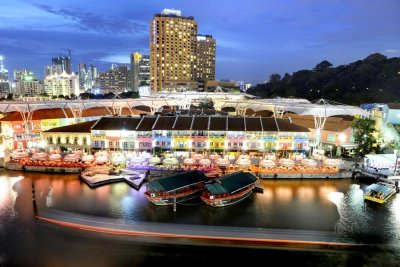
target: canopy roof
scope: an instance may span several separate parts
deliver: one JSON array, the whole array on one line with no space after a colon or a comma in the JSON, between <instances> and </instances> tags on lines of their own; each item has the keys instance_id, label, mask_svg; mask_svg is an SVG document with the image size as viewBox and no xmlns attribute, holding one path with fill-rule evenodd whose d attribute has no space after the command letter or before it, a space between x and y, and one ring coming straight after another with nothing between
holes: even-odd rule
<instances>
[{"instance_id":1,"label":"canopy roof","mask_svg":"<svg viewBox=\"0 0 400 267\"><path fill-rule=\"evenodd\" d=\"M275 98L273 99L260 99L241 101L234 101L230 100L224 101L220 101L220 108L228 107L232 107L236 109L250 109L256 112L258 111L267 110L276 113L292 112L301 115L311 115L321 117L328 117L338 115L349 115L353 116L355 115L368 116L368 112L360 108L361 107L346 105L321 99L312 103L307 100L303 99L279 98Z\"/></svg>"},{"instance_id":2,"label":"canopy roof","mask_svg":"<svg viewBox=\"0 0 400 267\"><path fill-rule=\"evenodd\" d=\"M148 186L152 191L159 192L169 192L187 187L195 184L202 183L208 181L207 177L204 173L197 171L188 171L184 172L165 177L156 179L148 182Z\"/></svg>"},{"instance_id":3,"label":"canopy roof","mask_svg":"<svg viewBox=\"0 0 400 267\"><path fill-rule=\"evenodd\" d=\"M241 171L216 179L216 183L208 184L206 185L206 189L212 194L222 194L226 193L233 194L242 189L250 185L255 183L257 181L257 177L256 177L252 174L248 172L245 172Z\"/></svg>"}]
</instances>

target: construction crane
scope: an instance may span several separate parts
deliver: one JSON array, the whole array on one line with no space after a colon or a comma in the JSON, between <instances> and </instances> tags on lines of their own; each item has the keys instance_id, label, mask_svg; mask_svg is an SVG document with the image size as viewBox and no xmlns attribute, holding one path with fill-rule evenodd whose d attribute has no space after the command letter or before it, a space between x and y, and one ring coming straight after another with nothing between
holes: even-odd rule
<instances>
[{"instance_id":1,"label":"construction crane","mask_svg":"<svg viewBox=\"0 0 400 267\"><path fill-rule=\"evenodd\" d=\"M70 60L72 61L71 54L72 51L73 53L73 50L62 48L60 49L63 50L68 51Z\"/></svg>"}]
</instances>

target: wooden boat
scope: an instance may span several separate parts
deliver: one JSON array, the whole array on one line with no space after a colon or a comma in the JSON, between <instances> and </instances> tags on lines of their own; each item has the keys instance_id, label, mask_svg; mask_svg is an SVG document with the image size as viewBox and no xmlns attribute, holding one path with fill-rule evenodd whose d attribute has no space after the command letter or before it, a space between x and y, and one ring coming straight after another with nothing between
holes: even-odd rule
<instances>
[{"instance_id":1,"label":"wooden boat","mask_svg":"<svg viewBox=\"0 0 400 267\"><path fill-rule=\"evenodd\" d=\"M200 198L207 204L213 207L222 207L232 205L245 199L252 194L254 188L255 188L258 178L252 174L248 172L241 171L219 178L215 179L214 182L205 185L205 188Z\"/></svg>"},{"instance_id":2,"label":"wooden boat","mask_svg":"<svg viewBox=\"0 0 400 267\"><path fill-rule=\"evenodd\" d=\"M368 186L364 195L364 199L382 204L384 203L392 196L396 193L396 189L395 185L389 183L379 182L380 183L375 183Z\"/></svg>"},{"instance_id":3,"label":"wooden boat","mask_svg":"<svg viewBox=\"0 0 400 267\"><path fill-rule=\"evenodd\" d=\"M174 174L166 177L158 178L153 179L148 182L147 186L147 190L144 195L155 205L172 205L175 203L180 203L200 196L208 179L203 172L195 171L193 170Z\"/></svg>"}]
</instances>

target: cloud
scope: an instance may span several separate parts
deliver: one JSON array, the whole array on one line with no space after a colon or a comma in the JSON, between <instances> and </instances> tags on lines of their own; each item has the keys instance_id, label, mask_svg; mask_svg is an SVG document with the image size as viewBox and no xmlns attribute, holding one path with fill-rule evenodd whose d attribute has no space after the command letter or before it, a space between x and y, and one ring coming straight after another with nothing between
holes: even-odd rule
<instances>
[{"instance_id":1,"label":"cloud","mask_svg":"<svg viewBox=\"0 0 400 267\"><path fill-rule=\"evenodd\" d=\"M396 49L386 49L386 51L384 52L389 53L396 53L400 52Z\"/></svg>"},{"instance_id":2,"label":"cloud","mask_svg":"<svg viewBox=\"0 0 400 267\"><path fill-rule=\"evenodd\" d=\"M81 30L92 30L92 31L110 34L127 34L138 33L147 34L148 25L142 22L123 18L119 18L111 17L104 15L95 14L91 12L84 12L76 9L70 8L54 8L47 5L40 4L36 6L40 9L49 13L58 15L64 18L75 22Z\"/></svg>"},{"instance_id":3,"label":"cloud","mask_svg":"<svg viewBox=\"0 0 400 267\"><path fill-rule=\"evenodd\" d=\"M109 55L99 58L98 61L108 62L113 63L117 63L128 64L130 63L130 59L129 54L111 54L113 55Z\"/></svg>"}]
</instances>

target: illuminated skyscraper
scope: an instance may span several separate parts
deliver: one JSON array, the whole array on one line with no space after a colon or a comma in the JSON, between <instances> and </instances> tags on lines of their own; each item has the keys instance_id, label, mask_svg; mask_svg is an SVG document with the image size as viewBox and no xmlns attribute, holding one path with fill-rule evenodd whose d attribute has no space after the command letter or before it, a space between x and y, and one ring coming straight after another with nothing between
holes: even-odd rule
<instances>
[{"instance_id":1,"label":"illuminated skyscraper","mask_svg":"<svg viewBox=\"0 0 400 267\"><path fill-rule=\"evenodd\" d=\"M61 72L65 71L68 74L72 74L71 62L71 58L69 56L61 55L59 57L55 58L52 59L52 65L56 65L60 66L61 70ZM60 74L59 72L58 74Z\"/></svg>"},{"instance_id":2,"label":"illuminated skyscraper","mask_svg":"<svg viewBox=\"0 0 400 267\"><path fill-rule=\"evenodd\" d=\"M31 97L36 96L44 92L43 84L39 81L40 80L35 79L35 76L33 72L26 69L20 69L18 70L14 70L14 80L12 90L13 95L16 96L29 96Z\"/></svg>"},{"instance_id":3,"label":"illuminated skyscraper","mask_svg":"<svg viewBox=\"0 0 400 267\"><path fill-rule=\"evenodd\" d=\"M113 63L111 67L107 72L99 74L99 78L100 92L104 94L107 93L111 93L118 94L124 92L125 92L129 89L128 86L128 67L126 66L117 66Z\"/></svg>"},{"instance_id":4,"label":"illuminated skyscraper","mask_svg":"<svg viewBox=\"0 0 400 267\"><path fill-rule=\"evenodd\" d=\"M0 57L0 97L7 97L7 96L10 92L10 88L9 73L7 69L5 69L3 61L4 61L4 58L1 54Z\"/></svg>"},{"instance_id":5,"label":"illuminated skyscraper","mask_svg":"<svg viewBox=\"0 0 400 267\"><path fill-rule=\"evenodd\" d=\"M140 86L150 86L150 59L149 55L143 55L138 52L135 52L131 54L131 85L132 91L137 92Z\"/></svg>"},{"instance_id":6,"label":"illuminated skyscraper","mask_svg":"<svg viewBox=\"0 0 400 267\"><path fill-rule=\"evenodd\" d=\"M181 15L181 11L177 10L164 9L160 14L156 14L153 19L150 26L150 78L152 91L171 90L197 90L199 81L211 80L215 80L215 70L216 40L210 35L198 35L197 32L198 25L193 16L185 17Z\"/></svg>"},{"instance_id":7,"label":"illuminated skyscraper","mask_svg":"<svg viewBox=\"0 0 400 267\"><path fill-rule=\"evenodd\" d=\"M185 17L181 16L181 11L165 9L160 14L156 14L151 22L150 29L150 69L151 91L157 91L166 90L197 89L196 74L197 29L197 23L193 17Z\"/></svg>"},{"instance_id":8,"label":"illuminated skyscraper","mask_svg":"<svg viewBox=\"0 0 400 267\"><path fill-rule=\"evenodd\" d=\"M197 35L197 64L196 79L201 81L208 80L215 80L215 69L216 47L216 40L210 35Z\"/></svg>"}]
</instances>

